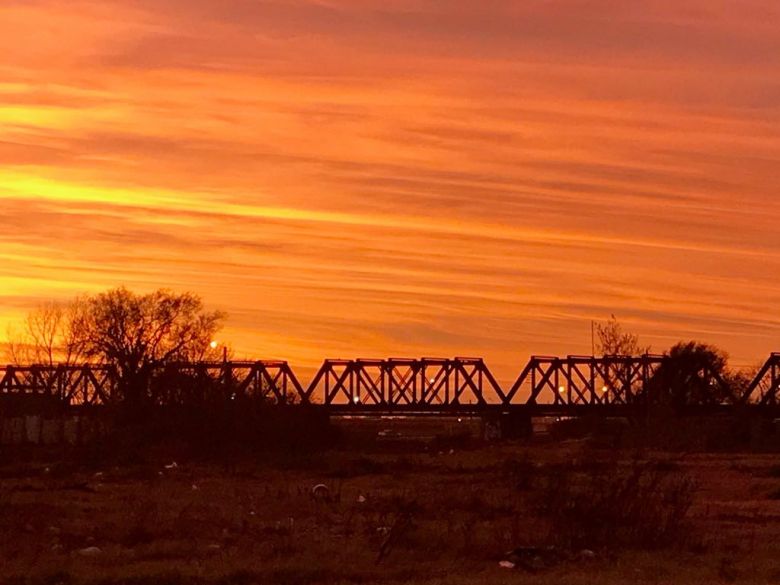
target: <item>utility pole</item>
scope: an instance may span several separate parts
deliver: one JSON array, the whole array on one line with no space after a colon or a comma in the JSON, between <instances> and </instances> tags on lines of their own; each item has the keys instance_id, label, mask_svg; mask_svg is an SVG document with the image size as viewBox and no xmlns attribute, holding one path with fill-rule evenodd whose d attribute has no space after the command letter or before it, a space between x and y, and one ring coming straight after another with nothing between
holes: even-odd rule
<instances>
[{"instance_id":1,"label":"utility pole","mask_svg":"<svg viewBox=\"0 0 780 585\"><path fill-rule=\"evenodd\" d=\"M592 353L591 355L595 357L595 321L591 319L591 337Z\"/></svg>"}]
</instances>

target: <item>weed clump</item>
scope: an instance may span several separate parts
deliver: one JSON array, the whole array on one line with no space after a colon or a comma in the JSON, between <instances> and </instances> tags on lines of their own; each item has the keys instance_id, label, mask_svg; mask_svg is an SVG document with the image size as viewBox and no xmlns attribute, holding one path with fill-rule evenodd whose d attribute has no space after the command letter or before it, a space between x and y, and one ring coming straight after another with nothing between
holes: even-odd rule
<instances>
[{"instance_id":1,"label":"weed clump","mask_svg":"<svg viewBox=\"0 0 780 585\"><path fill-rule=\"evenodd\" d=\"M537 473L534 463L526 457L522 458L509 458L505 459L500 468L501 473L504 478L509 481L510 485L517 491L527 491L532 489Z\"/></svg>"},{"instance_id":2,"label":"weed clump","mask_svg":"<svg viewBox=\"0 0 780 585\"><path fill-rule=\"evenodd\" d=\"M689 477L671 471L669 467L652 462L636 462L626 468L616 465L608 469L596 468L585 473L569 472L551 476L541 496L540 511L549 521L553 539L557 544L571 549L624 548L660 548L678 543L686 533L687 525L686 520L694 499L695 485Z\"/></svg>"}]
</instances>

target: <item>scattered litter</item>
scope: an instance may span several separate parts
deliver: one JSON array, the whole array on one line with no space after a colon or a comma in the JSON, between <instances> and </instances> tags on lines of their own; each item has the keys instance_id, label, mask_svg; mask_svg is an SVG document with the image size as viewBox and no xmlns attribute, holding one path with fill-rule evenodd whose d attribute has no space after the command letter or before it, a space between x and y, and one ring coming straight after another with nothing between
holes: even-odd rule
<instances>
[{"instance_id":1,"label":"scattered litter","mask_svg":"<svg viewBox=\"0 0 780 585\"><path fill-rule=\"evenodd\" d=\"M577 554L577 558L581 560L587 560L594 559L596 556L595 552L589 549L583 549Z\"/></svg>"},{"instance_id":2,"label":"scattered litter","mask_svg":"<svg viewBox=\"0 0 780 585\"><path fill-rule=\"evenodd\" d=\"M516 548L506 553L504 561L513 564L515 568L520 568L528 572L533 573L555 566L566 560L559 550L554 547L537 547L529 546Z\"/></svg>"},{"instance_id":3,"label":"scattered litter","mask_svg":"<svg viewBox=\"0 0 780 585\"><path fill-rule=\"evenodd\" d=\"M50 550L55 553L62 552L64 548L62 544L58 543L56 543L52 545Z\"/></svg>"},{"instance_id":4,"label":"scattered litter","mask_svg":"<svg viewBox=\"0 0 780 585\"><path fill-rule=\"evenodd\" d=\"M92 476L97 479L98 479L103 477L104 473L102 472L97 472Z\"/></svg>"},{"instance_id":5,"label":"scattered litter","mask_svg":"<svg viewBox=\"0 0 780 585\"><path fill-rule=\"evenodd\" d=\"M512 562L507 560L503 560L499 562L499 566L506 569L515 569L516 567L515 563Z\"/></svg>"},{"instance_id":6,"label":"scattered litter","mask_svg":"<svg viewBox=\"0 0 780 585\"><path fill-rule=\"evenodd\" d=\"M377 432L377 436L381 438L399 438L402 436L400 432L389 429L384 429Z\"/></svg>"},{"instance_id":7,"label":"scattered litter","mask_svg":"<svg viewBox=\"0 0 780 585\"><path fill-rule=\"evenodd\" d=\"M199 488L196 484L192 484L191 488L192 488L193 491L195 491L199 490Z\"/></svg>"},{"instance_id":8,"label":"scattered litter","mask_svg":"<svg viewBox=\"0 0 780 585\"><path fill-rule=\"evenodd\" d=\"M103 551L99 547L91 546L78 550L77 553L79 556L91 558L101 555Z\"/></svg>"},{"instance_id":9,"label":"scattered litter","mask_svg":"<svg viewBox=\"0 0 780 585\"><path fill-rule=\"evenodd\" d=\"M50 473L50 469L49 467L45 467L44 469L44 473L46 474Z\"/></svg>"},{"instance_id":10,"label":"scattered litter","mask_svg":"<svg viewBox=\"0 0 780 585\"><path fill-rule=\"evenodd\" d=\"M357 502L360 503L365 503L367 500L365 496L361 494L360 494L357 499Z\"/></svg>"},{"instance_id":11,"label":"scattered litter","mask_svg":"<svg viewBox=\"0 0 780 585\"><path fill-rule=\"evenodd\" d=\"M173 462L169 464L164 466L166 470L172 470L177 468L178 466L178 465L174 460Z\"/></svg>"},{"instance_id":12,"label":"scattered litter","mask_svg":"<svg viewBox=\"0 0 780 585\"><path fill-rule=\"evenodd\" d=\"M248 513L252 516L255 516L256 514L254 510L252 510Z\"/></svg>"},{"instance_id":13,"label":"scattered litter","mask_svg":"<svg viewBox=\"0 0 780 585\"><path fill-rule=\"evenodd\" d=\"M158 471L158 476L163 476L163 472L162 471Z\"/></svg>"},{"instance_id":14,"label":"scattered litter","mask_svg":"<svg viewBox=\"0 0 780 585\"><path fill-rule=\"evenodd\" d=\"M388 526L380 526L376 528L376 532L381 535L385 536L390 533L392 527Z\"/></svg>"},{"instance_id":15,"label":"scattered litter","mask_svg":"<svg viewBox=\"0 0 780 585\"><path fill-rule=\"evenodd\" d=\"M450 456L451 455L455 453L454 449L450 449L449 452Z\"/></svg>"},{"instance_id":16,"label":"scattered litter","mask_svg":"<svg viewBox=\"0 0 780 585\"><path fill-rule=\"evenodd\" d=\"M222 547L218 544L214 543L209 545L205 548L209 551L216 552L216 551L220 551Z\"/></svg>"},{"instance_id":17,"label":"scattered litter","mask_svg":"<svg viewBox=\"0 0 780 585\"><path fill-rule=\"evenodd\" d=\"M318 484L311 488L311 495L314 499L319 500L330 500L330 489L324 484Z\"/></svg>"}]
</instances>

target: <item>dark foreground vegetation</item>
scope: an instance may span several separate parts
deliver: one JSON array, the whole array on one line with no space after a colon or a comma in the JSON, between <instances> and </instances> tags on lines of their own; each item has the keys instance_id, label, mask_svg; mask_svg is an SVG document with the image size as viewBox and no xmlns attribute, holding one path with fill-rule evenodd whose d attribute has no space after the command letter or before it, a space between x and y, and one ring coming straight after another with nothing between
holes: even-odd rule
<instances>
[{"instance_id":1,"label":"dark foreground vegetation","mask_svg":"<svg viewBox=\"0 0 780 585\"><path fill-rule=\"evenodd\" d=\"M44 584L455 583L774 583L780 579L780 456L774 454L712 453L605 447L602 439L589 435L579 439L544 436L526 442L482 443L478 423L467 421L350 421L339 422L328 450L300 443L242 449L234 442L197 455L187 446L150 439L140 451L135 444L121 462L95 447L57 454L4 452L0 475L0 583Z\"/></svg>"}]
</instances>

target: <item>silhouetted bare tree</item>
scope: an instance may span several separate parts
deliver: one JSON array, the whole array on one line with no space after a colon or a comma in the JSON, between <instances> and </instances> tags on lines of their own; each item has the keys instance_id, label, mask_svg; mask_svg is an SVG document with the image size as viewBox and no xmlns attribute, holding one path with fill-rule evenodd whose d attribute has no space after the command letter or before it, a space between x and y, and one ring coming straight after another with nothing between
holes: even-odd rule
<instances>
[{"instance_id":1,"label":"silhouetted bare tree","mask_svg":"<svg viewBox=\"0 0 780 585\"><path fill-rule=\"evenodd\" d=\"M84 360L83 345L74 333L73 326L74 317L79 311L79 300L67 304L52 301L40 305L28 313L20 329L9 328L5 345L5 355L8 361L15 364L33 364L50 366L58 363L71 364Z\"/></svg>"},{"instance_id":2,"label":"silhouetted bare tree","mask_svg":"<svg viewBox=\"0 0 780 585\"><path fill-rule=\"evenodd\" d=\"M123 399L135 403L142 403L149 378L154 369L172 362L192 362L208 357L211 342L220 328L225 315L218 311L206 311L199 296L189 293L178 294L163 289L147 294L136 294L123 287L81 299L71 325L74 335L87 357L112 364L117 368Z\"/></svg>"},{"instance_id":3,"label":"silhouetted bare tree","mask_svg":"<svg viewBox=\"0 0 780 585\"><path fill-rule=\"evenodd\" d=\"M641 345L638 336L632 333L625 331L622 326L613 314L608 322L594 324L597 339L596 348L598 354L605 355L612 355L633 356L646 354L650 351L650 347Z\"/></svg>"}]
</instances>

